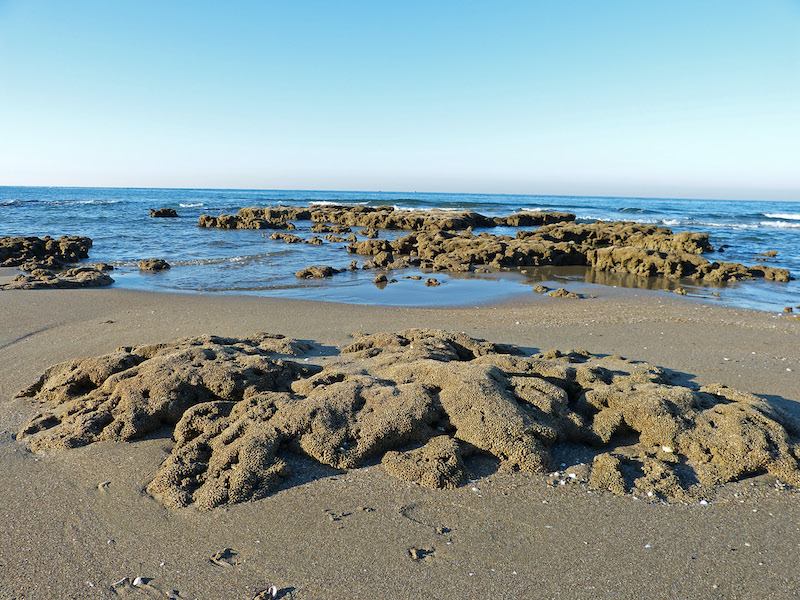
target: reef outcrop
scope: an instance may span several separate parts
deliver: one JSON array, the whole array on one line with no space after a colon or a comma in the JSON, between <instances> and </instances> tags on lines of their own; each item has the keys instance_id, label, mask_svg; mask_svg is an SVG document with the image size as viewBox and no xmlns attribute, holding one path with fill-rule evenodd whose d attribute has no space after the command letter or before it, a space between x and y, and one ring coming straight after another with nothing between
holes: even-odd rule
<instances>
[{"instance_id":1,"label":"reef outcrop","mask_svg":"<svg viewBox=\"0 0 800 600\"><path fill-rule=\"evenodd\" d=\"M129 442L167 426L175 444L146 489L171 510L191 505L203 510L270 495L291 476L289 454L296 453L337 469L352 469L379 460L389 474L430 488L450 488L464 483L468 473L467 459L476 453L494 457L500 470L529 474L551 471L553 453L561 444L582 445L595 455L587 485L622 494L634 492L665 501L709 496L720 485L754 474L769 473L789 485L800 485L800 422L755 395L718 385L695 389L674 384L669 371L616 357L595 356L583 350L526 355L515 347L478 340L463 334L432 330L409 330L356 336L354 342L318 365L294 357L313 355L314 344L263 333L242 339L202 336L165 344L121 348L105 356L75 360L51 367L18 397L29 398L42 410L16 437L35 451L69 449L105 440Z\"/></svg>"}]
</instances>

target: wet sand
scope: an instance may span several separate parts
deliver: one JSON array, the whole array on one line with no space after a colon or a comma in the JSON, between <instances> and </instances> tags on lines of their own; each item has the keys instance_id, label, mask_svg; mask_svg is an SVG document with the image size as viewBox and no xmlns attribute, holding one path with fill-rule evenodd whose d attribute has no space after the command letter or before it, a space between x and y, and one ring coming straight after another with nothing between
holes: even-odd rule
<instances>
[{"instance_id":1,"label":"wet sand","mask_svg":"<svg viewBox=\"0 0 800 600\"><path fill-rule=\"evenodd\" d=\"M663 294L608 289L598 299L568 300L533 296L530 301L466 308L383 308L277 299L146 293L116 290L21 291L0 293L0 500L5 525L0 531L0 598L114 598L111 585L125 577L143 577L146 587L116 587L119 597L144 598L175 590L181 598L250 598L274 584L285 598L667 598L793 598L800 587L800 497L793 491L776 489L774 477L762 476L726 486L709 505L654 504L570 485L548 486L546 478L495 473L489 461L470 464L480 478L455 490L430 490L392 478L378 465L340 473L299 459L291 466L303 485L286 486L268 498L203 513L191 508L170 512L143 492L172 444L165 434L132 443L103 442L74 450L33 455L11 437L36 411L29 401L11 399L51 364L110 351L119 346L161 342L208 333L239 337L263 330L336 347L350 343L349 333L393 331L414 327L441 328L533 350L584 348L593 353L617 354L679 371L686 382L721 383L753 392L800 417L800 322L781 315L721 308ZM211 557L227 548L233 550L213 563Z\"/></svg>"}]
</instances>

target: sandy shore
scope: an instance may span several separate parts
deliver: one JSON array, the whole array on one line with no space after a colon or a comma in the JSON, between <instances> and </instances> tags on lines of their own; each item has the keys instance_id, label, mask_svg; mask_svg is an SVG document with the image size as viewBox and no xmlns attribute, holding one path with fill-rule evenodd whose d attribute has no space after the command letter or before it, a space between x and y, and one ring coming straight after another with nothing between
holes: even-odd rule
<instances>
[{"instance_id":1,"label":"sandy shore","mask_svg":"<svg viewBox=\"0 0 800 600\"><path fill-rule=\"evenodd\" d=\"M169 437L157 435L131 444L105 442L70 451L33 455L11 437L36 411L29 401L11 399L50 365L73 358L99 355L120 346L169 341L206 333L241 337L262 330L332 346L348 344L352 332L394 331L414 327L440 328L535 350L582 348L601 354L617 354L679 371L685 380L703 384L718 382L753 392L800 417L800 322L778 315L720 308L666 295L610 289L599 298L570 301L536 297L527 302L483 307L422 309L369 307L262 298L164 294L111 290L8 291L0 293L0 501L4 524L0 531L0 598L110 598L112 584L125 577L143 577L147 586L117 592L128 597L156 597L175 590L182 599L248 599L273 584L288 598L795 598L800 587L800 498L794 491L776 490L773 477L762 476L727 486L709 505L653 504L573 486L548 486L544 477L498 474L487 464L472 465L484 476L453 491L428 490L389 477L379 465L341 473L301 462L292 467L306 483L282 489L266 499L203 513L190 508L171 513L143 492L171 445ZM208 559L228 547L234 551L216 564Z\"/></svg>"}]
</instances>

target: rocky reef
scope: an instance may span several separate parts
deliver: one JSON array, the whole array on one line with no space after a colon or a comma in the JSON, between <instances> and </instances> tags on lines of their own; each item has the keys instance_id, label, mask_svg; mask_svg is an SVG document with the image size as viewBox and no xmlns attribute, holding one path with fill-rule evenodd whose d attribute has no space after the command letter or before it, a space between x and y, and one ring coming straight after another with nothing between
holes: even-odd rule
<instances>
[{"instance_id":1,"label":"rocky reef","mask_svg":"<svg viewBox=\"0 0 800 600\"><path fill-rule=\"evenodd\" d=\"M792 278L787 270L761 265L749 267L736 263L707 260L703 255L714 250L706 233L689 232L673 233L669 228L626 222L577 223L572 213L526 211L503 217L488 217L469 210L455 211L439 210L413 211L382 207L326 205L309 207L243 208L236 215L200 216L198 227L296 229L292 221L312 221L311 232L327 233L326 240L335 243L347 242L347 252L369 257L362 268L398 269L414 267L436 271L464 272L482 269L499 269L532 266L587 266L593 271L631 274L643 277L688 278L713 282L765 279L784 282ZM321 238L304 239L296 235L276 233L269 237L287 242L323 243ZM518 231L514 237L493 234L489 230L498 226L536 228ZM379 238L380 230L407 231L412 233L392 240ZM346 238L333 234L349 234Z\"/></svg>"},{"instance_id":2,"label":"rocky reef","mask_svg":"<svg viewBox=\"0 0 800 600\"><path fill-rule=\"evenodd\" d=\"M349 469L379 461L390 475L436 489L459 486L468 478L468 458L477 454L493 457L501 471L535 475L551 471L554 452L564 445L581 445L593 453L587 485L621 494L635 493L666 500L707 497L719 486L754 474L770 473L788 485L800 485L800 423L755 395L718 385L695 389L675 384L670 371L617 357L594 356L583 350L526 355L515 347L474 339L463 334L432 330L406 331L355 336L354 342L316 366L314 344L263 333L240 339L206 336L184 339L174 343L122 348L101 357L75 360L53 366L19 396L33 401L42 411L16 435L34 451L70 449L104 440L129 442L166 427L172 431L173 448L146 489L171 510L192 505L203 510L262 497L291 482L290 453L300 455L336 469Z\"/></svg>"}]
</instances>

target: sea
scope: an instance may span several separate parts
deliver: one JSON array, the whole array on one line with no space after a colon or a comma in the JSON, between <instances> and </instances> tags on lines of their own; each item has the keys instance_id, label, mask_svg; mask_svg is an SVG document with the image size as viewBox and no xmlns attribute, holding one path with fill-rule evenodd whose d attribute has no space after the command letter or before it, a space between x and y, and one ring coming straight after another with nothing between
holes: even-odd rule
<instances>
[{"instance_id":1,"label":"sea","mask_svg":"<svg viewBox=\"0 0 800 600\"><path fill-rule=\"evenodd\" d=\"M388 205L408 210L469 209L488 216L501 216L524 210L573 212L579 221L630 221L667 227L674 232L693 231L708 233L715 252L704 255L710 260L782 267L800 278L800 201L727 200L445 193L275 190L31 187L0 187L0 236L86 235L94 241L87 263L104 262L113 265L114 287L154 291L211 294L241 294L375 305L408 306L476 305L504 301L532 294L531 285L538 283L588 294L611 285L671 294L679 285L697 300L733 307L780 312L787 306L800 313L800 282L753 281L722 284L699 284L694 280L678 281L594 272L582 267L529 267L496 273L467 274L425 273L419 270L395 271L388 275L397 282L379 287L372 283L375 271L348 271L324 280L299 280L294 273L309 265L328 265L343 269L355 258L362 264L365 258L348 254L341 243L289 244L268 239L270 231L209 229L196 227L199 215L232 214L244 207L297 206L332 204L377 206ZM163 257L172 268L158 273L139 272L138 260ZM179 218L150 218L149 208L175 208ZM310 222L298 222L297 236L311 238ZM431 288L411 276L435 277L442 284ZM486 230L492 233L514 235L517 228L507 227ZM405 233L384 231L380 237L394 238ZM774 257L761 256L770 251L778 252Z\"/></svg>"}]
</instances>

